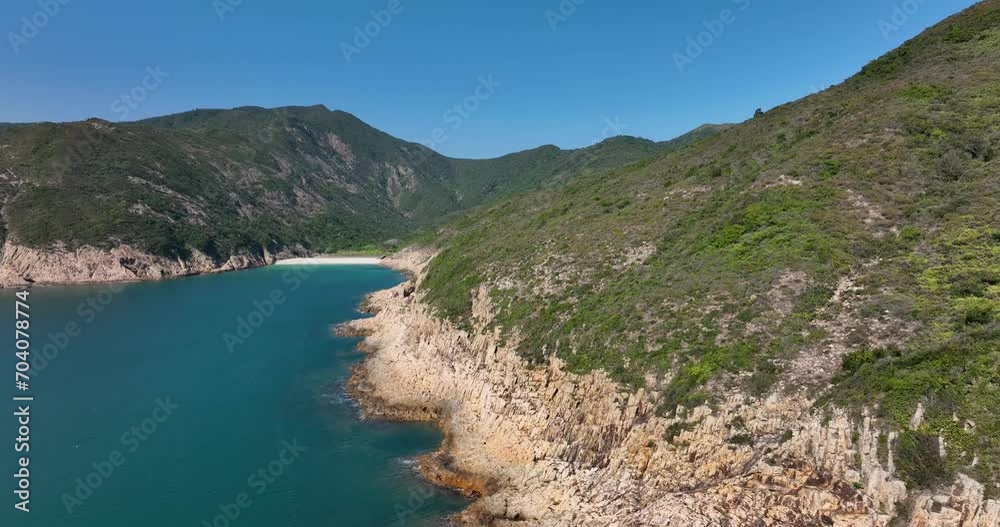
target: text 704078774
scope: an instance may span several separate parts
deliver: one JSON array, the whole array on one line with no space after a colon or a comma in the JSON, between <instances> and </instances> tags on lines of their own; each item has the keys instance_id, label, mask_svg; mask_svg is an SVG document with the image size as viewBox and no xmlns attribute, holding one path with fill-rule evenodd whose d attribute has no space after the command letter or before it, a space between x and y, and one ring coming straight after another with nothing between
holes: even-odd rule
<instances>
[{"instance_id":1,"label":"text 704078774","mask_svg":"<svg viewBox=\"0 0 1000 527\"><path fill-rule=\"evenodd\" d=\"M17 360L15 367L15 387L17 391L13 399L16 409L13 415L17 420L17 434L14 444L15 455L17 456L17 470L14 475L15 481L14 493L17 499L14 504L15 508L24 512L29 512L30 496L30 472L29 467L30 459L28 455L30 451L30 402L34 399L28 393L30 379L28 375L30 350L30 307L28 301L29 291L18 291L15 296L15 353Z\"/></svg>"}]
</instances>

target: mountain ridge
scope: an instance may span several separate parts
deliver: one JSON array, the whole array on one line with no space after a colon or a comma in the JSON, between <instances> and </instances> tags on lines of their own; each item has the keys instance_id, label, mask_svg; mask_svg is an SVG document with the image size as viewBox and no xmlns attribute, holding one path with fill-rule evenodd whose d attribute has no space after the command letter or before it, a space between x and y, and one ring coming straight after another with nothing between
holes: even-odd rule
<instances>
[{"instance_id":1,"label":"mountain ridge","mask_svg":"<svg viewBox=\"0 0 1000 527\"><path fill-rule=\"evenodd\" d=\"M703 131L670 142L654 143L638 139L611 139L577 150L537 148L493 159L462 160L445 157L422 145L398 139L371 126L350 113L315 105L266 108L203 109L125 123L91 119L69 123L17 124L0 128L0 198L3 202L6 275L44 281L47 275L65 276L50 267L49 272L33 272L31 268L46 251L62 254L90 246L104 255L81 270L78 280L90 280L89 276L120 276L119 271L88 271L92 265L117 266L111 254L117 246L138 252L149 268L140 273L144 278L173 273L174 265L159 261L199 262L198 269L229 266L234 255L241 263L262 262L281 252L329 252L373 246L408 235L451 215L491 200L587 172L618 166L705 136Z\"/></svg>"}]
</instances>

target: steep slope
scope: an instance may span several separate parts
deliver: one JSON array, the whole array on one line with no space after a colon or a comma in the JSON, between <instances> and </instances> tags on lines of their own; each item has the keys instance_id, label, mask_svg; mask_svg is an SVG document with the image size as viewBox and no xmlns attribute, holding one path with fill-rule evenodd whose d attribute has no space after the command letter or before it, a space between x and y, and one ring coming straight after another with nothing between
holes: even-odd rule
<instances>
[{"instance_id":1,"label":"steep slope","mask_svg":"<svg viewBox=\"0 0 1000 527\"><path fill-rule=\"evenodd\" d=\"M988 0L948 19L872 63L840 86L772 110L706 140L605 174L587 176L488 206L441 230L440 250L423 275L416 295L456 328L452 343L466 338L470 364L489 364L498 353L489 346L516 349L519 359L543 368L522 378L553 378L560 367L578 376L607 375L654 401L659 417L643 416L636 423L662 423L663 437L647 437L651 456L683 454L660 475L641 470L649 503L668 503L668 492L692 492L692 501L731 492L746 496L786 491L775 482L804 466L821 471L817 481L843 481L833 516L814 511L796 521L825 521L856 513L870 525L884 525L908 490L915 525L959 525L944 520L957 517L969 525L995 525L1000 508L994 499L1000 491L1000 259L1000 1ZM404 381L392 387L377 381L393 365L374 356L366 371L376 398L419 404L426 393L441 396L445 426L469 404L489 414L488 424L526 418L520 398L508 394L488 403L472 397L513 381L511 375L488 381L471 365L466 385L450 399L444 386L408 393ZM625 448L640 456L640 443L617 423L602 432L533 434L539 445L568 444L534 459L569 463L575 471L624 469L607 462ZM727 445L738 457L686 488L686 463L718 462L707 452ZM433 350L428 337L413 345L424 361L441 354L456 376L464 370L454 349ZM530 413L550 416L565 410L547 396ZM403 330L391 333L393 361L406 354ZM405 318L392 303L413 301L383 299L392 317ZM624 412L646 403L618 400ZM851 489L861 489L860 501L850 506ZM721 447L704 439L722 433ZM930 499L925 493L943 490L946 497ZM374 335L390 338L375 321ZM512 475L493 466L491 475Z\"/></svg>"},{"instance_id":2,"label":"steep slope","mask_svg":"<svg viewBox=\"0 0 1000 527\"><path fill-rule=\"evenodd\" d=\"M6 229L2 273L5 283L22 278L38 281L70 281L154 277L259 264L282 252L332 251L374 244L405 235L448 215L502 196L540 186L554 177L627 163L673 146L619 137L575 152L546 147L493 160L451 160L417 144L402 141L371 127L349 114L317 106L268 109L249 107L230 110L200 110L133 123L116 124L94 119L79 123L0 126L0 192Z\"/></svg>"}]
</instances>

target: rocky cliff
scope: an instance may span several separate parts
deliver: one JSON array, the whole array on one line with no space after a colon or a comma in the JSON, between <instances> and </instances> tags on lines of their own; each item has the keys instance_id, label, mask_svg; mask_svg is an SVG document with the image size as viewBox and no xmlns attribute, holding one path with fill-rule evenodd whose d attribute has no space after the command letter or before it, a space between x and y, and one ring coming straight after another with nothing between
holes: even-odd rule
<instances>
[{"instance_id":1,"label":"rocky cliff","mask_svg":"<svg viewBox=\"0 0 1000 527\"><path fill-rule=\"evenodd\" d=\"M626 392L601 372L581 376L565 372L558 358L541 367L530 367L490 325L492 310L485 292L475 299L475 327L467 332L433 316L422 300L420 284L430 253L408 250L390 261L413 276L407 283L371 295L365 307L376 316L344 324L342 333L366 336L361 345L371 354L357 369L351 384L367 417L437 421L447 436L440 450L420 461L429 479L482 497L455 519L462 525L531 526L633 526L820 525L872 527L893 525L968 527L1000 526L1000 502L983 499L983 487L963 475L942 494L908 495L905 484L894 476L892 435L884 438L868 416L855 422L845 414L817 415L807 397L775 394L763 401L735 394L715 407L701 406L670 419L657 416L655 395Z\"/></svg>"},{"instance_id":2,"label":"rocky cliff","mask_svg":"<svg viewBox=\"0 0 1000 527\"><path fill-rule=\"evenodd\" d=\"M57 246L46 249L33 248L9 242L4 244L0 258L0 287L14 287L32 284L61 284L149 280L250 268L270 264L282 257L306 254L301 247L272 254L266 251L261 256L245 252L234 254L221 263L198 251L192 251L188 258L169 258L148 253L124 244L110 249L100 249L89 246L73 249Z\"/></svg>"}]
</instances>

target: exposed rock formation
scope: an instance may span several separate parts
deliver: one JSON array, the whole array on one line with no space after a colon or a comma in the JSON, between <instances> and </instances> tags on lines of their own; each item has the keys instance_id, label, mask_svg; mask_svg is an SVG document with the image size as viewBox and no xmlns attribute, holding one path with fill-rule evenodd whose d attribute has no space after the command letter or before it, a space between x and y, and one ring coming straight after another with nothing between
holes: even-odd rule
<instances>
[{"instance_id":1,"label":"exposed rock formation","mask_svg":"<svg viewBox=\"0 0 1000 527\"><path fill-rule=\"evenodd\" d=\"M478 327L469 333L433 316L421 299L419 279L430 254L407 250L389 262L415 276L411 281L372 295L365 306L376 316L345 324L344 332L367 335L361 347L372 353L358 368L351 384L367 416L439 422L447 437L440 451L420 461L430 480L483 497L455 519L462 524L509 526L634 526L819 525L876 527L888 525L907 492L904 484L892 477L891 454L886 467L878 459L879 434L869 417L857 425L841 412L825 422L811 412L811 400L774 396L763 401L734 396L716 408L698 407L679 421L656 416L654 395L625 392L601 372L581 376L565 372L557 359L543 367L531 367L487 328L491 311L486 294L478 295L474 309ZM998 502L984 501L978 484L963 477L950 496L916 497L912 526L996 526Z\"/></svg>"},{"instance_id":2,"label":"exposed rock formation","mask_svg":"<svg viewBox=\"0 0 1000 527\"><path fill-rule=\"evenodd\" d=\"M9 242L4 244L0 261L0 287L9 287L25 285L31 283L43 284L151 280L180 276L225 271L255 267L272 263L278 258L294 252L284 252L274 255L267 252L262 256L243 253L234 255L224 262L218 263L203 253L194 250L188 259L172 259L153 255L122 245L109 250L90 247L69 250L59 247L36 249ZM298 248L293 254L305 252Z\"/></svg>"},{"instance_id":3,"label":"exposed rock formation","mask_svg":"<svg viewBox=\"0 0 1000 527\"><path fill-rule=\"evenodd\" d=\"M1000 525L1000 502L993 500L983 500L983 485L962 474L952 487L950 494L934 495L921 495L916 499L911 527L930 527L934 526L957 527L994 527Z\"/></svg>"}]
</instances>

